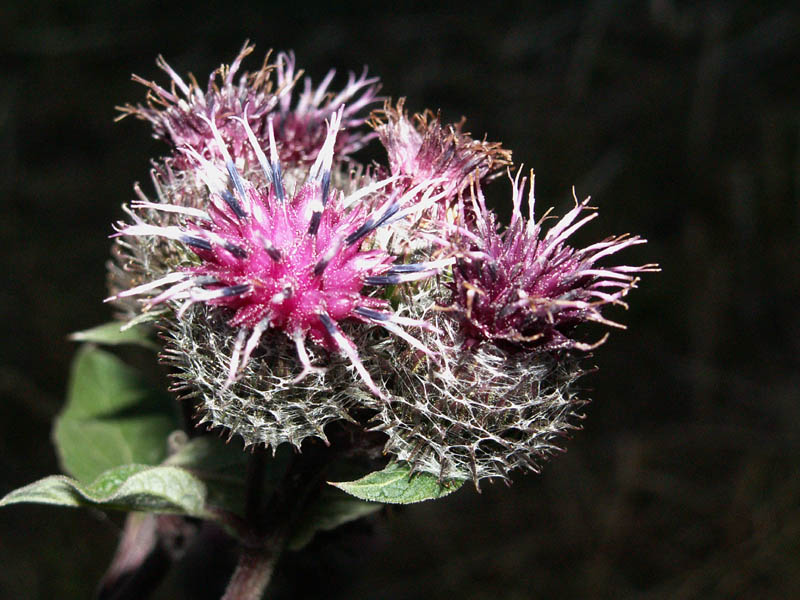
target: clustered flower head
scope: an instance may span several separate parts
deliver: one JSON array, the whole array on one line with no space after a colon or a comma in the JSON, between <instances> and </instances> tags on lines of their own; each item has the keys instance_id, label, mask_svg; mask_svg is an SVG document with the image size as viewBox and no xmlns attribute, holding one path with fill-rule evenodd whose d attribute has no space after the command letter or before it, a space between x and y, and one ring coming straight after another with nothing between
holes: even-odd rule
<instances>
[{"instance_id":1,"label":"clustered flower head","mask_svg":"<svg viewBox=\"0 0 800 600\"><path fill-rule=\"evenodd\" d=\"M566 243L571 234L599 215L596 211L584 217L590 199L580 202L543 235L541 222L534 221L534 197L532 183L528 197L529 219L522 218L521 206L525 181L518 172L513 188L511 222L503 232L499 233L496 216L486 208L484 197L480 189L472 196L474 228L464 230L463 246L453 272L449 305L459 316L464 341L467 346L486 341L513 351L532 352L561 349L591 350L599 344L588 344L571 337L575 327L583 322L592 321L616 327L623 326L602 316L601 309L608 304L626 305L621 300L635 284L633 273L654 269L653 265L641 267L615 266L602 268L596 264L602 258L646 240L625 235L612 237L582 249L574 249Z\"/></svg>"},{"instance_id":2,"label":"clustered flower head","mask_svg":"<svg viewBox=\"0 0 800 600\"><path fill-rule=\"evenodd\" d=\"M447 201L454 201L473 178L486 181L496 176L503 167L511 164L511 152L502 148L501 144L474 140L469 134L462 131L464 118L459 123L443 125L440 116L428 110L409 119L404 107L405 99L400 99L395 108L387 101L382 109L373 112L370 122L387 152L390 172L398 178L398 185L409 187L419 184L428 186L438 179L444 192L443 197L446 201L439 205L448 208Z\"/></svg>"},{"instance_id":3,"label":"clustered flower head","mask_svg":"<svg viewBox=\"0 0 800 600\"><path fill-rule=\"evenodd\" d=\"M359 78L351 73L346 87L334 95L327 92L336 72L332 69L315 89L309 77L305 79L303 92L295 93L302 72L295 69L295 56L291 53L279 53L274 64L270 63L268 53L259 71L238 75L242 62L255 49L247 41L230 66L223 65L209 76L205 93L191 74L188 83L160 56L156 63L170 77L170 90L136 76L132 78L148 88L147 105L126 105L119 107L121 118L129 115L150 122L153 128L153 136L166 142L172 147L172 161L180 168L191 168L195 162L184 152L188 148L206 158L222 158L221 150L212 133L212 124L216 126L231 154L238 159L255 159L254 151L239 121L245 119L262 147L268 143L268 122L274 120L273 134L277 139L281 161L293 165L310 166L315 160L327 136L326 121L341 109L344 129L337 137L334 152L339 159L345 158L365 145L374 135L359 130L365 119L358 116L363 109L377 101L378 78L367 78L366 68Z\"/></svg>"},{"instance_id":4,"label":"clustered flower head","mask_svg":"<svg viewBox=\"0 0 800 600\"><path fill-rule=\"evenodd\" d=\"M583 201L547 229L534 219L532 185L528 197L529 216L522 217L525 179L513 179L511 224L503 228L485 202L482 187L510 164L511 155L498 144L475 140L462 130L464 123L446 124L430 110L409 119L402 100L369 114L368 108L377 101L377 79L351 74L342 91L333 91L333 70L316 88L308 78L300 94L294 55L281 53L254 73L237 74L252 47L247 43L231 65L213 72L204 93L191 76L188 84L161 58L158 64L171 78L170 89L136 78L148 87L148 105L124 106L121 111L151 122L155 136L170 144L168 155L153 163L154 198L150 199L136 186L138 199L125 208L128 219L117 224L110 272L111 300L129 322L154 320L165 330L164 360L175 368L176 388L200 410L203 421L242 437L247 445L291 443L299 448L309 436L327 441L326 425L346 420L365 431L384 431L384 453L443 478L505 478L516 468L537 470L542 459L557 449L556 438L568 432L585 401L574 390L581 356L598 345L584 342L581 324L590 321L618 327L601 313L608 304L620 304L641 273L656 266L603 266L604 258L645 240L625 236L613 237L579 250L568 245L568 238L597 214ZM352 154L376 137L387 151L389 165L360 165Z\"/></svg>"}]
</instances>

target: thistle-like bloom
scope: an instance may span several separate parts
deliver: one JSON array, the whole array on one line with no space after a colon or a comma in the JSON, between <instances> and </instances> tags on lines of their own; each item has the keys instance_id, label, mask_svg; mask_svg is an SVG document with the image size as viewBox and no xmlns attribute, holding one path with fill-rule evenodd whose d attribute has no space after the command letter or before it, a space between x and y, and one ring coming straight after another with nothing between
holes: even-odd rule
<instances>
[{"instance_id":1,"label":"thistle-like bloom","mask_svg":"<svg viewBox=\"0 0 800 600\"><path fill-rule=\"evenodd\" d=\"M503 230L486 204L480 187L510 163L510 152L462 132L463 123L445 125L430 111L408 118L401 101L372 113L370 135L360 131L360 112L376 100L377 79L352 75L341 93L329 93L332 70L316 89L307 78L302 92L294 93L301 75L290 52L254 73L238 74L242 61L253 49L247 43L233 63L214 72L204 93L193 79L187 84L161 58L158 62L173 82L168 90L136 78L149 87L149 106L125 106L123 112L151 122L156 136L172 144L170 155L154 164L153 179L157 195L151 202L137 187L138 200L125 209L133 221L119 224L109 274L113 300L127 319L157 320L167 341L161 357L175 368L176 390L196 399L203 420L242 437L246 445L291 443L299 448L309 435L326 440L325 425L340 419L385 432L384 452L442 478L508 479L512 469L535 470L556 448L556 438L570 431L583 403L571 385L581 376L580 357L598 345L580 341L580 325L588 321L619 327L602 314L607 305L620 305L642 272L657 270L656 266L603 266L606 257L645 240L627 236L611 237L582 249L567 244L571 235L596 216L584 200L546 230L535 219L532 187L527 218L521 212L526 181L519 173L513 183L511 223ZM389 165L364 168L348 156L376 135L387 149Z\"/></svg>"},{"instance_id":2,"label":"thistle-like bloom","mask_svg":"<svg viewBox=\"0 0 800 600\"><path fill-rule=\"evenodd\" d=\"M304 88L294 100L294 94L282 94L279 101L276 133L282 162L310 165L314 160L326 136L325 121L330 120L337 111L342 111L342 130L337 137L334 152L335 157L344 158L359 150L375 137L375 133L366 133L358 130L366 121L359 113L366 107L378 101L377 93L379 86L377 77L368 78L366 67L359 77L349 72L347 85L338 93L330 93L328 89L335 74L335 70L330 70L320 84L315 89L309 77L304 78ZM276 73L279 90L290 86L300 77L300 72L296 71L294 53L279 53L276 63Z\"/></svg>"},{"instance_id":3,"label":"thistle-like bloom","mask_svg":"<svg viewBox=\"0 0 800 600\"><path fill-rule=\"evenodd\" d=\"M276 108L278 101L271 78L272 67L268 62L268 54L258 71L237 76L243 60L255 49L246 41L241 50L230 66L222 65L210 74L205 92L191 74L188 83L159 55L157 65L170 77L170 88L166 89L156 83L134 75L132 80L147 86L147 106L127 104L116 108L122 113L118 119L131 115L139 119L149 121L153 129L153 137L167 142L173 151L172 158L177 168L190 168L195 162L185 153L176 150L187 147L206 158L218 157L209 122L212 118L232 156L241 157L248 151L249 146L241 128L229 116L242 117L246 105L249 126L264 143L268 115ZM290 93L291 84L277 93Z\"/></svg>"},{"instance_id":4,"label":"thistle-like bloom","mask_svg":"<svg viewBox=\"0 0 800 600\"><path fill-rule=\"evenodd\" d=\"M147 301L150 306L168 301L181 303L178 319L196 302L219 307L231 315L227 324L238 331L231 353L227 384L234 383L267 332L280 331L294 342L302 369L298 380L314 370L304 341L309 339L326 350L346 355L374 395L384 396L360 362L357 350L340 326L343 321L354 320L378 325L424 351L428 351L400 326L426 326L421 322L394 315L387 300L369 295L364 287L392 285L431 276L452 260L393 266L394 257L379 249L363 250L360 243L377 228L403 217L404 195L391 195L376 214L368 214L360 199L385 187L391 180L379 181L346 197L330 187L330 172L336 136L344 112L340 110L332 117L327 138L302 187L291 197L284 187L275 141L270 132L271 160L266 157L246 119L239 120L263 170L263 177L270 184L263 190L241 177L212 118L208 124L225 164L225 172L196 153L197 168L212 192L208 209L144 202L135 203L134 208L184 215L185 224L165 226L146 222L133 212L135 224L119 226L121 236L153 236L176 241L195 255L195 259L157 279L118 294L113 299L150 293L158 289L167 288Z\"/></svg>"},{"instance_id":5,"label":"thistle-like bloom","mask_svg":"<svg viewBox=\"0 0 800 600\"><path fill-rule=\"evenodd\" d=\"M578 250L565 244L570 235L597 215L583 216L588 201L580 203L544 234L541 221L533 221L533 190L528 197L530 212L528 220L520 214L525 180L514 180L512 223L501 233L494 214L487 209L479 187L473 194L469 217L460 201L461 225L452 228L459 255L450 280L443 278L440 290L421 288L410 307L413 316L433 322L435 329L421 333L421 341L435 352L436 360L428 360L412 351L391 351L397 359L371 362L370 369L392 368L392 399L380 405L375 427L388 435L385 451L413 464L416 469L443 477L472 478L476 485L484 478L509 479L509 471L519 468L537 471L541 462L558 449L555 439L568 433L586 401L577 396L571 384L582 375L578 356L600 344L587 344L574 339L576 325L590 321L622 327L602 316L601 309L607 304L623 304L622 298L636 283L635 273L657 270L656 265L603 267L597 264L601 259L645 240L620 235ZM437 307L431 299L439 293L445 297Z\"/></svg>"},{"instance_id":6,"label":"thistle-like bloom","mask_svg":"<svg viewBox=\"0 0 800 600\"><path fill-rule=\"evenodd\" d=\"M346 87L335 96L327 91L336 71L331 70L316 89L307 77L304 89L293 103L294 87L302 73L296 70L293 54L279 53L276 64L269 64L269 53L258 71L237 76L243 60L255 49L247 41L230 66L222 65L210 75L204 92L191 74L188 83L170 67L162 56L157 59L157 65L170 76L170 90L134 75L134 80L148 87L148 106L128 104L117 108L122 112L121 118L130 115L151 122L154 137L166 141L173 149L172 161L177 169L191 168L195 163L183 149L189 148L206 159L221 157L210 126L212 120L235 163L241 168L243 158L249 164L256 164L256 158L242 128L234 117L246 120L261 147L269 144L267 122L273 118L276 125L274 133L281 162L286 166L309 166L314 163L326 138L326 120L330 120L337 111L343 110L345 131L338 137L333 156L338 161L362 147L374 134L354 131L366 122L356 114L365 107L377 101L378 78L367 78L366 71L359 77L351 73ZM277 86L273 86L272 71L277 72Z\"/></svg>"},{"instance_id":7,"label":"thistle-like bloom","mask_svg":"<svg viewBox=\"0 0 800 600\"><path fill-rule=\"evenodd\" d=\"M462 131L464 120L456 124L442 125L440 116L429 111L415 114L412 122L404 109L404 99L400 99L394 108L388 101L382 110L373 112L370 122L387 151L391 174L399 178L397 186L412 187L422 182L437 179L441 181L442 199L439 204L445 209L449 208L449 203L465 189L471 180L484 181L493 177L501 169L511 163L511 152L502 148L501 144L475 140L467 133Z\"/></svg>"},{"instance_id":8,"label":"thistle-like bloom","mask_svg":"<svg viewBox=\"0 0 800 600\"><path fill-rule=\"evenodd\" d=\"M626 305L622 299L637 282L636 273L658 270L655 265L599 267L598 261L633 245L645 243L644 239L624 235L611 237L582 249L574 249L565 242L573 233L597 216L597 211L587 215L589 198L579 203L543 235L542 220L535 222L533 184L528 195L529 219L522 218L521 209L525 179L518 173L514 183L511 221L506 231L499 232L495 215L486 208L483 194L479 187L472 197L471 225L462 229L464 250L453 270L452 294L448 307L459 315L466 346L488 341L505 348L529 351L564 349L590 350L598 344L583 344L572 337L575 327L582 322L592 321L615 327L625 327L602 316L601 309L608 304Z\"/></svg>"}]
</instances>

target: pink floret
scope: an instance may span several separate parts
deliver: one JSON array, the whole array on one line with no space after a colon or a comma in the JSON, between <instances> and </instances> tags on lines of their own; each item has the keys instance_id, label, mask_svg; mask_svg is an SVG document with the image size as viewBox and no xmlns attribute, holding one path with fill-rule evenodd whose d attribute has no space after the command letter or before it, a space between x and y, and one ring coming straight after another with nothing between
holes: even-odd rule
<instances>
[{"instance_id":1,"label":"pink floret","mask_svg":"<svg viewBox=\"0 0 800 600\"><path fill-rule=\"evenodd\" d=\"M644 243L644 239L624 235L610 238L582 249L573 248L565 242L575 231L597 216L588 205L588 200L579 203L544 234L540 223L533 220L534 197L532 186L528 198L530 214L528 220L522 217L520 209L525 181L514 180L512 221L501 234L494 214L486 208L483 195L479 188L473 196L472 209L463 229L462 254L454 269L450 307L460 315L466 344L470 346L487 340L503 348L530 351L565 349L589 350L598 344L581 343L573 337L576 325L589 321L619 327L623 326L605 318L600 311L608 304L624 305L622 299L637 283L636 273L658 270L655 265L601 267L596 264L600 259L633 245Z\"/></svg>"}]
</instances>

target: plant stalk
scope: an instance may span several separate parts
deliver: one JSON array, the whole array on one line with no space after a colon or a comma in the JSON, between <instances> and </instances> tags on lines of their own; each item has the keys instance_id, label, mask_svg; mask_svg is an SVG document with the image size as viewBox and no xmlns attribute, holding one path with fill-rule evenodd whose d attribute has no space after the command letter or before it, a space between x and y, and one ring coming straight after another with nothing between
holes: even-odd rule
<instances>
[{"instance_id":1,"label":"plant stalk","mask_svg":"<svg viewBox=\"0 0 800 600\"><path fill-rule=\"evenodd\" d=\"M239 561L222 600L261 600L297 518L318 490L321 473L333 456L332 449L311 443L292 459L281 481L264 509L262 497L264 465L266 460L265 449L256 450L252 457L248 468L246 509L247 531Z\"/></svg>"},{"instance_id":2,"label":"plant stalk","mask_svg":"<svg viewBox=\"0 0 800 600\"><path fill-rule=\"evenodd\" d=\"M244 548L236 568L226 590L222 600L261 600L273 574L275 565L280 555L280 551L272 551L267 547L261 548Z\"/></svg>"}]
</instances>

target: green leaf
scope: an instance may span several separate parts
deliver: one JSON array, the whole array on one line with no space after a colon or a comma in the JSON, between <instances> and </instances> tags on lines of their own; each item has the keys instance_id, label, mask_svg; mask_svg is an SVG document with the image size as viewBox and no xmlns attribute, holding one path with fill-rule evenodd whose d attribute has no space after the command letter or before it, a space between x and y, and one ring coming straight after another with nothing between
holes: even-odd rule
<instances>
[{"instance_id":1,"label":"green leaf","mask_svg":"<svg viewBox=\"0 0 800 600\"><path fill-rule=\"evenodd\" d=\"M226 442L220 438L208 435L187 440L162 464L180 467L190 472L204 482L208 490L207 503L209 507L219 508L244 517L247 473L252 454L244 449L239 441ZM286 447L282 447L272 456L266 458L263 467L263 485L261 494L263 498L269 498L282 480L292 452Z\"/></svg>"},{"instance_id":2,"label":"green leaf","mask_svg":"<svg viewBox=\"0 0 800 600\"><path fill-rule=\"evenodd\" d=\"M435 475L422 472L411 475L411 467L408 463L396 462L388 465L384 470L371 473L357 480L348 482L328 482L332 485L353 496L367 501L394 504L408 504L443 497L459 489L463 485L464 480L449 479L441 482Z\"/></svg>"},{"instance_id":3,"label":"green leaf","mask_svg":"<svg viewBox=\"0 0 800 600\"><path fill-rule=\"evenodd\" d=\"M248 454L236 443L227 443L216 437L204 436L189 440L174 454L167 459L163 464L180 467L190 472L204 482L208 491L207 501L209 505L240 515L244 515L244 508Z\"/></svg>"},{"instance_id":4,"label":"green leaf","mask_svg":"<svg viewBox=\"0 0 800 600\"><path fill-rule=\"evenodd\" d=\"M62 468L83 483L91 482L100 474L114 467L134 463L150 465L158 465L166 457L166 437L178 425L174 410L174 401L166 394L152 388L137 371L126 365L113 355L92 346L84 346L79 351L73 363L66 406L56 421L53 433Z\"/></svg>"},{"instance_id":5,"label":"green leaf","mask_svg":"<svg viewBox=\"0 0 800 600\"><path fill-rule=\"evenodd\" d=\"M153 467L133 464L116 467L105 472L88 485L64 476L50 476L11 492L0 500L0 507L18 503L35 503L74 507L86 506L107 509L181 514L199 517L208 517L205 510L206 488L203 482L184 469L170 466Z\"/></svg>"},{"instance_id":6,"label":"green leaf","mask_svg":"<svg viewBox=\"0 0 800 600\"><path fill-rule=\"evenodd\" d=\"M331 530L339 526L375 512L381 509L383 505L373 502L367 502L340 492L331 488L327 488L322 491L317 499L307 507L300 517L287 545L290 550L298 550L308 544L317 532Z\"/></svg>"},{"instance_id":7,"label":"green leaf","mask_svg":"<svg viewBox=\"0 0 800 600\"><path fill-rule=\"evenodd\" d=\"M82 331L73 333L68 338L74 341L87 342L108 345L117 345L128 344L137 345L156 351L160 348L150 337L151 327L141 325L133 326L129 324L114 321Z\"/></svg>"}]
</instances>

